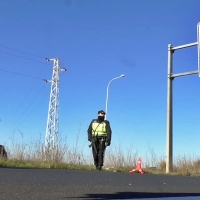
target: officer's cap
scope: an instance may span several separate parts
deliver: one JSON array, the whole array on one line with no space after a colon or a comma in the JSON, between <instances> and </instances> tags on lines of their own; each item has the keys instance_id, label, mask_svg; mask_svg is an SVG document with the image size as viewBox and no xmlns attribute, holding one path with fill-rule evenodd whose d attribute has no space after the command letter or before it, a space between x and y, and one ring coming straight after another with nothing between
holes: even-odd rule
<instances>
[{"instance_id":1,"label":"officer's cap","mask_svg":"<svg viewBox=\"0 0 200 200\"><path fill-rule=\"evenodd\" d=\"M99 111L98 112L99 115L100 113L105 115L106 114L105 111L101 110Z\"/></svg>"}]
</instances>

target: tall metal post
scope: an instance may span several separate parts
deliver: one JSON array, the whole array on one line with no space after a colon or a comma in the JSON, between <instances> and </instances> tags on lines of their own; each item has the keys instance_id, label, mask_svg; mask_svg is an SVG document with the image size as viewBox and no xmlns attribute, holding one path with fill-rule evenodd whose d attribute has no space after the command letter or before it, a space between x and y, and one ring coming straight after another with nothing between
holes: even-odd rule
<instances>
[{"instance_id":1,"label":"tall metal post","mask_svg":"<svg viewBox=\"0 0 200 200\"><path fill-rule=\"evenodd\" d=\"M172 46L170 43L168 46L168 76L167 93L167 140L166 157L167 155L166 162L166 173L168 173L172 171L173 161L173 132L172 134L173 128L173 122L172 115L173 117L172 100L172 86L173 78L171 77L172 73L172 56L174 51L172 50Z\"/></svg>"},{"instance_id":2,"label":"tall metal post","mask_svg":"<svg viewBox=\"0 0 200 200\"><path fill-rule=\"evenodd\" d=\"M46 132L45 143L45 147L49 149L57 147L58 143L59 124L59 72L62 71L66 71L65 67L61 69L59 66L59 64L60 60L57 58L51 58L53 59L48 59L48 61L53 61L54 63L53 67L52 80L47 81L47 82L51 82L51 87L49 105L48 116L47 121Z\"/></svg>"},{"instance_id":3,"label":"tall metal post","mask_svg":"<svg viewBox=\"0 0 200 200\"><path fill-rule=\"evenodd\" d=\"M200 59L199 61L200 55L200 49L199 47L200 39L199 33L200 35L200 21L197 25L197 42L186 44L174 47L170 44L168 46L168 70L167 97L167 135L166 154L166 173L169 173L173 171L173 96L173 91L172 85L173 87L173 81L175 77L187 76L188 75L199 74L200 77ZM198 70L186 72L179 73L177 74L173 74L173 53L177 50L194 46L195 46L198 45Z\"/></svg>"},{"instance_id":4,"label":"tall metal post","mask_svg":"<svg viewBox=\"0 0 200 200\"><path fill-rule=\"evenodd\" d=\"M194 43L187 44L179 46L173 47L170 43L168 46L168 79L167 98L167 136L166 155L166 173L169 173L173 171L173 82L174 78L184 76L196 74L200 73L199 72L199 70L192 71L179 73L177 74L173 74L173 53L177 50L194 46L198 45L198 42L194 42Z\"/></svg>"}]
</instances>

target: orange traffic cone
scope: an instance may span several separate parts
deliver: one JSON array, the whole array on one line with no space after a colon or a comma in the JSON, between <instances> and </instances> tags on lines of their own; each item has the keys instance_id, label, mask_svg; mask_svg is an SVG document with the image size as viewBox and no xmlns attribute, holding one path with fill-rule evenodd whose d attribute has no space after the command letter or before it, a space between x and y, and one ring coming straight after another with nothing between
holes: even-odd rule
<instances>
[{"instance_id":1,"label":"orange traffic cone","mask_svg":"<svg viewBox=\"0 0 200 200\"><path fill-rule=\"evenodd\" d=\"M137 165L135 169L129 171L129 173L137 172L137 171L142 174L144 174L145 173L141 166L141 159L139 156L137 163Z\"/></svg>"}]
</instances>

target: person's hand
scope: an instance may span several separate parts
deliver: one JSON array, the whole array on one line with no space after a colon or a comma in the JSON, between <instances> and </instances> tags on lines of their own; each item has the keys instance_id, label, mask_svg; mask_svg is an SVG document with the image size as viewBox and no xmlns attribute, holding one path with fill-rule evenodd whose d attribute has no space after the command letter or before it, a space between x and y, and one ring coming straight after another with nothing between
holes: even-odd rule
<instances>
[{"instance_id":1,"label":"person's hand","mask_svg":"<svg viewBox=\"0 0 200 200\"><path fill-rule=\"evenodd\" d=\"M110 141L106 141L105 145L108 146L110 146Z\"/></svg>"}]
</instances>

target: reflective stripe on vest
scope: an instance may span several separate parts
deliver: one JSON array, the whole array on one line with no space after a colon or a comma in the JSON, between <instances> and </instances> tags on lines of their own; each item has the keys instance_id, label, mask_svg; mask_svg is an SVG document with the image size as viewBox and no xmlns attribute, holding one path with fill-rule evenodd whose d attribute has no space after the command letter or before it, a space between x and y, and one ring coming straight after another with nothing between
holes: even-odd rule
<instances>
[{"instance_id":1,"label":"reflective stripe on vest","mask_svg":"<svg viewBox=\"0 0 200 200\"><path fill-rule=\"evenodd\" d=\"M106 123L105 122L99 123L95 121L92 123L92 136L106 136Z\"/></svg>"}]
</instances>

